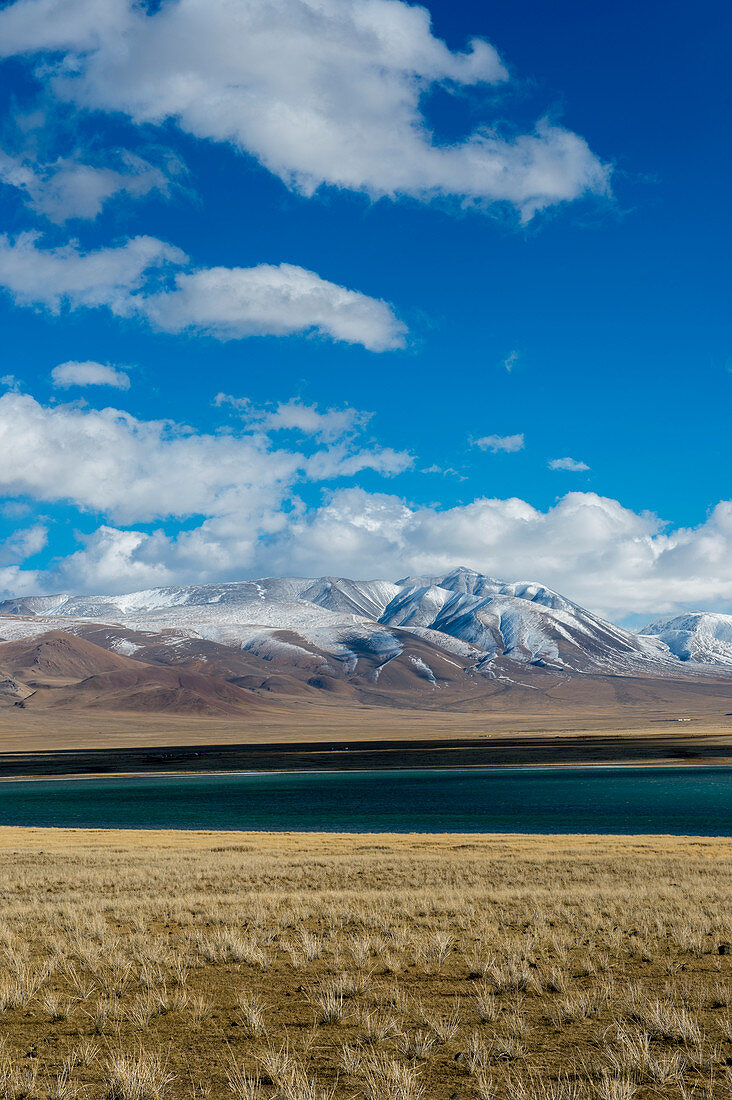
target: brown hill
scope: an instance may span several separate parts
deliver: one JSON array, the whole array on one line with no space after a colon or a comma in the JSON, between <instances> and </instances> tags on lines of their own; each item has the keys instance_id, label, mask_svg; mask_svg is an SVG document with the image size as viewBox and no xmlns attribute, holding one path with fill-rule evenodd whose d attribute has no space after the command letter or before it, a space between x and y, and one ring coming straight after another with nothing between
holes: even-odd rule
<instances>
[{"instance_id":1,"label":"brown hill","mask_svg":"<svg viewBox=\"0 0 732 1100\"><path fill-rule=\"evenodd\" d=\"M95 674L123 670L136 667L136 663L130 659L79 637L62 631L51 631L40 636L0 644L0 669L31 684L52 681L75 681Z\"/></svg>"},{"instance_id":2,"label":"brown hill","mask_svg":"<svg viewBox=\"0 0 732 1100\"><path fill-rule=\"evenodd\" d=\"M154 665L122 655L88 640L63 631L52 631L33 638L0 644L0 678L6 686L0 694L5 702L17 703L33 709L60 708L71 710L92 708L101 710L220 716L250 714L261 706L253 693L210 672Z\"/></svg>"},{"instance_id":3,"label":"brown hill","mask_svg":"<svg viewBox=\"0 0 732 1100\"><path fill-rule=\"evenodd\" d=\"M31 705L71 709L85 709L90 708L111 711L155 712L173 714L233 716L239 714L251 714L262 708L261 702L250 691L212 676L179 669L154 667L138 663L134 666L93 675L72 686L44 692L41 696L34 696Z\"/></svg>"},{"instance_id":4,"label":"brown hill","mask_svg":"<svg viewBox=\"0 0 732 1100\"><path fill-rule=\"evenodd\" d=\"M714 716L725 722L732 709L732 676L602 676L561 672L499 657L487 673L457 659L409 632L393 631L403 649L391 658L355 638L348 664L312 647L306 650L299 635L281 630L258 653L213 642L83 624L75 626L87 636L57 631L14 642L0 643L0 679L7 682L0 703L32 710L67 710L221 718L256 717L283 707L375 708L484 714L491 722L514 715L522 721L582 713L603 724L612 715L624 722L631 719L696 721ZM134 659L115 651L122 644L134 650Z\"/></svg>"}]
</instances>

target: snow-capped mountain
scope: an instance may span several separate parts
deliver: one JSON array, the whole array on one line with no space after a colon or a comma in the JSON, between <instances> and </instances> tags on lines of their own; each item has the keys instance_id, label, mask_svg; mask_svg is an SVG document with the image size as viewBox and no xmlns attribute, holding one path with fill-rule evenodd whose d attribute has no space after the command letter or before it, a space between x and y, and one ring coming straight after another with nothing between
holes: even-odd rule
<instances>
[{"instance_id":1,"label":"snow-capped mountain","mask_svg":"<svg viewBox=\"0 0 732 1100\"><path fill-rule=\"evenodd\" d=\"M657 620L641 630L639 636L650 636L658 639L667 646L671 653L681 661L732 668L732 615L728 615L706 612L693 612L666 619Z\"/></svg>"},{"instance_id":2,"label":"snow-capped mountain","mask_svg":"<svg viewBox=\"0 0 732 1100\"><path fill-rule=\"evenodd\" d=\"M601 668L608 671L666 660L667 652L652 639L643 639L611 624L536 582L505 583L466 569L459 569L443 578L411 578L399 582L400 592L384 610L379 622L408 628L419 625L473 644L485 652L487 660L502 656L537 665L576 671Z\"/></svg>"},{"instance_id":3,"label":"snow-capped mountain","mask_svg":"<svg viewBox=\"0 0 732 1100\"><path fill-rule=\"evenodd\" d=\"M48 627L62 628L72 620L118 625L137 632L174 632L175 638L196 638L245 649L272 658L281 646L330 655L343 670L354 669L364 651L391 660L404 649L404 638L411 635L488 673L496 658L569 672L635 673L679 664L680 660L704 660L709 648L687 655L669 643L661 630L648 628L640 635L619 628L538 583L504 582L461 567L442 577L408 577L398 581L357 581L330 577L315 579L284 578L151 589L123 595L23 597L0 603L0 613L45 621Z\"/></svg>"},{"instance_id":4,"label":"snow-capped mountain","mask_svg":"<svg viewBox=\"0 0 732 1100\"><path fill-rule=\"evenodd\" d=\"M248 713L274 699L390 706L494 709L510 697L518 707L556 708L577 697L589 705L624 705L631 697L655 714L662 695L675 710L699 689L713 694L713 706L728 706L726 678L732 670L732 616L698 614L655 623L638 633L625 631L538 583L501 581L461 567L444 576L361 582L342 578L268 578L252 581L156 588L122 595L68 595L17 598L0 603L0 677L8 681L6 705L82 707L218 714Z\"/></svg>"}]
</instances>

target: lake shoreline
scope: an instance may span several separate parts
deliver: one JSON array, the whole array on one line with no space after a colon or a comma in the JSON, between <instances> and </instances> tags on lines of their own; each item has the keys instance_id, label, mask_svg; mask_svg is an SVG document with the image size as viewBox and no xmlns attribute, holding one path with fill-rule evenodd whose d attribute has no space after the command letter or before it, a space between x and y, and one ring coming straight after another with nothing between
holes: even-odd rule
<instances>
[{"instance_id":1,"label":"lake shoreline","mask_svg":"<svg viewBox=\"0 0 732 1100\"><path fill-rule=\"evenodd\" d=\"M293 854L308 850L313 856L371 854L388 851L410 854L414 852L468 854L472 851L483 851L495 856L511 857L522 854L556 856L561 845L561 855L592 855L617 851L637 855L665 852L671 854L688 853L716 860L720 852L732 859L732 837L721 835L679 834L476 832L359 832L306 830L134 828L18 825L0 825L0 851L12 851L30 840L34 851L49 855L55 849L94 850L123 847L130 851L149 850L156 853L191 850Z\"/></svg>"},{"instance_id":2,"label":"lake shoreline","mask_svg":"<svg viewBox=\"0 0 732 1100\"><path fill-rule=\"evenodd\" d=\"M732 748L729 733L706 734L696 739L685 736L648 737L627 735L520 737L490 736L458 740L454 738L344 742L283 742L256 744L86 749L0 753L0 780L147 776L338 772L487 767L496 768L524 767L665 766L732 766Z\"/></svg>"},{"instance_id":3,"label":"lake shoreline","mask_svg":"<svg viewBox=\"0 0 732 1100\"><path fill-rule=\"evenodd\" d=\"M305 774L313 776L344 775L353 773L356 769L327 768L302 770L304 769L279 769L255 770L140 771L120 772L88 772L56 774L41 773L0 777L0 785L30 782L58 782L115 779L211 778L257 776L291 776ZM570 763L439 765L417 770L434 771L461 771L472 769L486 771L529 771L591 769L603 770L632 769L654 770L668 768L681 768L690 770L715 768L724 769L732 766L732 761L726 760L702 761L677 760L673 761L643 761L595 762L582 760ZM400 767L373 767L362 770L367 773L396 774L415 770L411 764Z\"/></svg>"}]
</instances>

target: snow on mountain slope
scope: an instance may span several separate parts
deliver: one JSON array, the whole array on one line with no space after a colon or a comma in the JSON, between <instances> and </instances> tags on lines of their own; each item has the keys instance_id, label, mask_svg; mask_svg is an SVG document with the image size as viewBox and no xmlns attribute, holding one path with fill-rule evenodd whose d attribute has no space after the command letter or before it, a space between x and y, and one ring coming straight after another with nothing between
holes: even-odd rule
<instances>
[{"instance_id":1,"label":"snow on mountain slope","mask_svg":"<svg viewBox=\"0 0 732 1100\"><path fill-rule=\"evenodd\" d=\"M426 626L437 632L458 638L484 650L488 661L500 655L542 666L578 671L621 671L669 661L668 651L654 639L643 639L611 624L541 585L526 582L506 583L466 569L459 569L443 578L406 578L400 582L400 593L385 610L380 621L389 625Z\"/></svg>"},{"instance_id":2,"label":"snow on mountain slope","mask_svg":"<svg viewBox=\"0 0 732 1100\"><path fill-rule=\"evenodd\" d=\"M315 581L302 591L300 598L313 603L327 610L353 613L371 620L379 620L385 608L395 597L399 590L395 583L384 581L377 581L362 583L344 579L327 577Z\"/></svg>"},{"instance_id":3,"label":"snow on mountain slope","mask_svg":"<svg viewBox=\"0 0 732 1100\"><path fill-rule=\"evenodd\" d=\"M405 587L398 587L393 598L381 612L380 621L393 626L414 627L429 627L435 620L446 603L453 598L449 590L437 584L412 583L408 580L400 583Z\"/></svg>"},{"instance_id":4,"label":"snow on mountain slope","mask_svg":"<svg viewBox=\"0 0 732 1100\"><path fill-rule=\"evenodd\" d=\"M639 636L656 638L666 645L672 654L682 661L732 668L732 616L707 612L694 612L666 619L658 620L646 626L639 632Z\"/></svg>"},{"instance_id":5,"label":"snow on mountain slope","mask_svg":"<svg viewBox=\"0 0 732 1100\"><path fill-rule=\"evenodd\" d=\"M253 581L157 588L121 595L28 597L0 603L0 614L25 616L28 631L42 618L46 629L73 629L70 621L114 624L126 630L159 634L162 645L176 645L181 637L238 648L275 664L291 660L293 652L321 658L327 673L349 678L367 667L372 680L391 662L420 669L407 651L409 637L419 648L419 661L429 663L427 655L432 648L443 669L451 662L456 669L492 675L492 662L498 658L564 672L628 675L672 671L684 662L732 665L732 618L723 616L689 616L652 625L638 634L621 629L542 585L531 582L505 582L461 567L442 577L408 577L396 582L381 580L362 582L341 578L265 578Z\"/></svg>"},{"instance_id":6,"label":"snow on mountain slope","mask_svg":"<svg viewBox=\"0 0 732 1100\"><path fill-rule=\"evenodd\" d=\"M71 598L66 594L55 594L57 595L25 597L6 600L2 603L1 607L3 614L22 615L47 615L54 614L58 608L65 604Z\"/></svg>"}]
</instances>

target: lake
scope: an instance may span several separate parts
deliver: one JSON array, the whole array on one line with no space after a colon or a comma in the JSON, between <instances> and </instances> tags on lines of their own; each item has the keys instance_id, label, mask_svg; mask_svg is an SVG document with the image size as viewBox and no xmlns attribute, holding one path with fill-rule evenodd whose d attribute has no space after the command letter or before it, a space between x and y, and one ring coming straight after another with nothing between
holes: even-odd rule
<instances>
[{"instance_id":1,"label":"lake","mask_svg":"<svg viewBox=\"0 0 732 1100\"><path fill-rule=\"evenodd\" d=\"M343 772L121 777L0 783L0 825L118 828L375 832L480 832L732 835L732 767L526 767L497 769L471 768Z\"/></svg>"}]
</instances>

